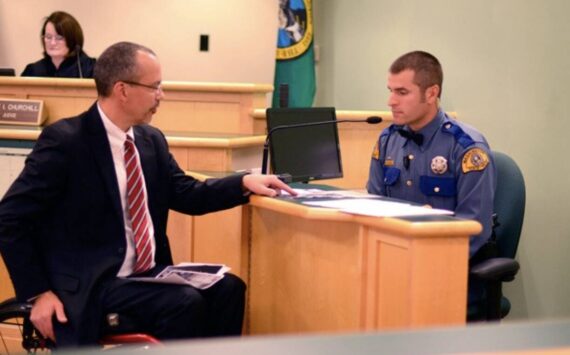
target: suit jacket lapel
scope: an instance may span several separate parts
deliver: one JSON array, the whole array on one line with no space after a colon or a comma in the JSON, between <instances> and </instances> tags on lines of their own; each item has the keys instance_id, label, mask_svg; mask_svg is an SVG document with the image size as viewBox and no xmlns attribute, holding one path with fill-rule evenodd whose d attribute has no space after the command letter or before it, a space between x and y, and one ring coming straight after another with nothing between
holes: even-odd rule
<instances>
[{"instance_id":1,"label":"suit jacket lapel","mask_svg":"<svg viewBox=\"0 0 570 355\"><path fill-rule=\"evenodd\" d=\"M89 133L87 136L100 172L115 211L123 219L123 214L115 169L110 146L108 138L96 105L95 103L87 113L85 119Z\"/></svg>"}]
</instances>

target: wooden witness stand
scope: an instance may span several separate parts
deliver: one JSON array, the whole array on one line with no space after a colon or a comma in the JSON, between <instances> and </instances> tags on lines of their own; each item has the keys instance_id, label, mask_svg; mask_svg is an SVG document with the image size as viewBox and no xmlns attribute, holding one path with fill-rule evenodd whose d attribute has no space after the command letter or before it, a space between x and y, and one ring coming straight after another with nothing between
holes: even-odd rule
<instances>
[{"instance_id":1,"label":"wooden witness stand","mask_svg":"<svg viewBox=\"0 0 570 355\"><path fill-rule=\"evenodd\" d=\"M231 267L233 272L249 282L246 332L253 334L292 332L351 331L464 323L467 280L468 235L479 233L478 222L451 219L436 221L412 221L354 216L253 195L250 205L203 216L190 217L171 212L168 229L175 262L194 261L223 263ZM260 165L262 146L265 139L265 118L266 94L272 90L271 85L187 83L163 82L165 97L152 124L164 131L174 156L183 170L208 172L203 177ZM86 79L0 78L0 97L43 100L48 113L48 124L60 118L73 116L87 109L96 99L94 81ZM380 132L391 120L390 113L369 111L337 112L338 118L359 119L374 115L382 116L385 122L380 125L350 123L338 126L346 178L329 181L334 186L364 188L373 145ZM35 141L40 130L17 127L0 127L0 139ZM0 263L0 299L13 296L12 284Z\"/></svg>"},{"instance_id":2,"label":"wooden witness stand","mask_svg":"<svg viewBox=\"0 0 570 355\"><path fill-rule=\"evenodd\" d=\"M251 215L250 230L249 328L251 334L262 334L290 332L339 332L465 324L466 311L467 273L469 235L480 233L481 225L477 222L445 217L407 219L377 218L353 215L327 209L310 207L286 201L254 196L249 207Z\"/></svg>"}]
</instances>

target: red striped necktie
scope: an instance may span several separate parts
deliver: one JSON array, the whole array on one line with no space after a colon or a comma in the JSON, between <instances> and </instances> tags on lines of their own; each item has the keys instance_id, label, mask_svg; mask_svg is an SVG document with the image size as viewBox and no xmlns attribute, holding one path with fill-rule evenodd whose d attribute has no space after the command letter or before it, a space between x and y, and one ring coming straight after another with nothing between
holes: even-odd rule
<instances>
[{"instance_id":1,"label":"red striped necktie","mask_svg":"<svg viewBox=\"0 0 570 355\"><path fill-rule=\"evenodd\" d=\"M142 273L150 269L152 262L152 257L150 229L149 230L151 221L147 212L146 203L145 191L143 187L143 178L142 171L137 159L136 152L136 148L131 137L127 135L127 139L124 144L125 151L124 155L127 179L127 195L128 211L133 232L136 254L136 262L133 271L134 274Z\"/></svg>"}]
</instances>

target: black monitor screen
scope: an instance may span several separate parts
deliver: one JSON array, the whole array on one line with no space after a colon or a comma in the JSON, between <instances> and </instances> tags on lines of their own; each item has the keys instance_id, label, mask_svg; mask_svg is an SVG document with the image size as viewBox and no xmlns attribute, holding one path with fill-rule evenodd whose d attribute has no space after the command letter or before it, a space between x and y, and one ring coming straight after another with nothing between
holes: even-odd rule
<instances>
[{"instance_id":1,"label":"black monitor screen","mask_svg":"<svg viewBox=\"0 0 570 355\"><path fill-rule=\"evenodd\" d=\"M277 127L316 122L332 122L328 124L323 124L306 127L293 127L277 129L271 133L270 142L270 160L273 173L278 174L290 174L293 182L307 182L313 180L339 178L343 176L336 119L335 108L269 108L266 113L268 132Z\"/></svg>"}]
</instances>

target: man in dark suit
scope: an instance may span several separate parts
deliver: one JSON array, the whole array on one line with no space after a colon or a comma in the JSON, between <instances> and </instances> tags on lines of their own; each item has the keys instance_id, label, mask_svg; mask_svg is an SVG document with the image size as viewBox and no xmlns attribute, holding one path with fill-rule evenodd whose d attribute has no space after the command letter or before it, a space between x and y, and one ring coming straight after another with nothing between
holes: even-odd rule
<instances>
[{"instance_id":1,"label":"man in dark suit","mask_svg":"<svg viewBox=\"0 0 570 355\"><path fill-rule=\"evenodd\" d=\"M249 193L276 196L281 189L294 192L273 175L240 175L200 182L184 174L169 152L165 138L159 130L148 125L164 95L161 89L161 67L155 54L148 48L123 41L108 48L96 64L95 72L98 100L88 111L76 117L62 120L44 128L22 172L0 203L0 250L9 271L19 300L34 301L30 319L44 335L56 341L59 346L74 346L95 343L100 335L105 314L112 312L127 315L137 321L137 331L146 332L163 339L241 334L245 285L238 277L228 274L217 284L206 290L198 290L188 286L153 284L124 279L134 274L153 274L172 261L166 231L168 209L190 214L201 214L233 207L247 202ZM133 179L139 187L133 188Z\"/></svg>"}]
</instances>

